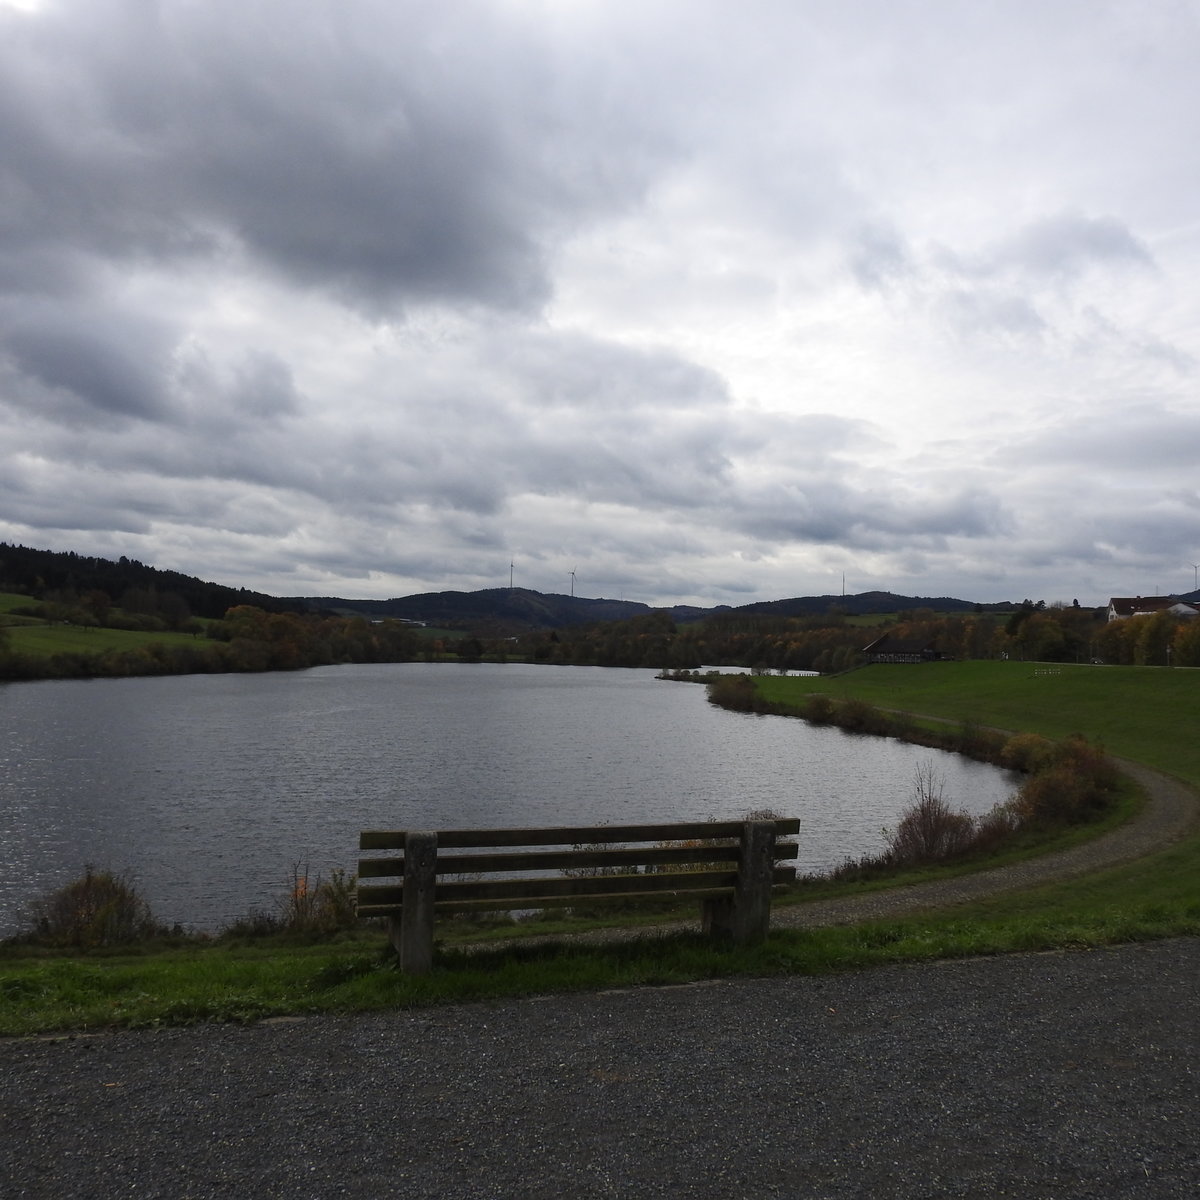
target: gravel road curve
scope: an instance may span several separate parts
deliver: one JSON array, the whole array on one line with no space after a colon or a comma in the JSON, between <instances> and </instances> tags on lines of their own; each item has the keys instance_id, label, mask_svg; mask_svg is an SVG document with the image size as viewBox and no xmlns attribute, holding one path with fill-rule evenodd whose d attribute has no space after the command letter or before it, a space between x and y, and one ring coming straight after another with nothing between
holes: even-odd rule
<instances>
[{"instance_id":1,"label":"gravel road curve","mask_svg":"<svg viewBox=\"0 0 1200 1200\"><path fill-rule=\"evenodd\" d=\"M454 1007L431 1012L309 1019L243 1028L224 1026L0 1043L4 1077L0 1192L6 1197L728 1197L1195 1197L1200 1186L1199 938L1096 951L1016 956L879 969L831 977L754 980Z\"/></svg>"}]
</instances>

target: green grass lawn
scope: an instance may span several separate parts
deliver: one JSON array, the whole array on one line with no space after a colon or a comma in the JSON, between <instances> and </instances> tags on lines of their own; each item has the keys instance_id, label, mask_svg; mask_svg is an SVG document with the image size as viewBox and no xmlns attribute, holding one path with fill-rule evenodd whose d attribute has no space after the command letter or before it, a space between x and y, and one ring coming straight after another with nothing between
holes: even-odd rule
<instances>
[{"instance_id":1,"label":"green grass lawn","mask_svg":"<svg viewBox=\"0 0 1200 1200\"><path fill-rule=\"evenodd\" d=\"M59 653L83 653L96 654L108 651L136 650L149 645L195 645L198 639L189 633L128 631L63 624L50 624L40 618L11 615L14 609L35 604L36 600L28 596L14 593L0 593L0 624L6 629L7 645L12 652L44 657Z\"/></svg>"},{"instance_id":2,"label":"green grass lawn","mask_svg":"<svg viewBox=\"0 0 1200 1200\"><path fill-rule=\"evenodd\" d=\"M0 592L0 614L7 613L17 607L37 603L32 597L22 594Z\"/></svg>"},{"instance_id":3,"label":"green grass lawn","mask_svg":"<svg viewBox=\"0 0 1200 1200\"><path fill-rule=\"evenodd\" d=\"M14 615L15 609L36 604L36 600L29 596L21 594L0 592L0 626L7 627L43 623L40 618Z\"/></svg>"},{"instance_id":4,"label":"green grass lawn","mask_svg":"<svg viewBox=\"0 0 1200 1200\"><path fill-rule=\"evenodd\" d=\"M829 972L899 961L1101 945L1119 941L1200 934L1200 835L1141 861L1078 879L930 914L820 930L775 930L762 946L724 951L689 933L630 943L507 946L475 951L442 944L432 975L403 977L390 965L379 933L324 945L196 943L132 954L79 956L39 953L8 946L0 955L0 1034L206 1020L249 1020L272 1014L407 1007L466 1000L748 975ZM1058 675L1040 675L1028 664L971 662L868 668L834 679L764 677L759 683L770 698L784 702L821 690L901 710L1056 736L1077 732L1103 742L1110 752L1162 769L1200 787L1200 749L1196 735L1200 671L1064 666ZM455 925L442 930L445 944L457 940Z\"/></svg>"},{"instance_id":5,"label":"green grass lawn","mask_svg":"<svg viewBox=\"0 0 1200 1200\"><path fill-rule=\"evenodd\" d=\"M860 698L878 706L1060 738L1078 732L1102 744L1110 753L1154 766L1200 785L1200 670L971 661L902 665L875 665L832 678L763 676L757 681L764 697L782 703L798 702L813 692Z\"/></svg>"},{"instance_id":6,"label":"green grass lawn","mask_svg":"<svg viewBox=\"0 0 1200 1200\"><path fill-rule=\"evenodd\" d=\"M102 653L110 650L121 651L138 649L152 644L165 645L193 645L205 639L187 633L126 631L100 628L87 628L71 625L40 625L10 627L8 631L8 644L11 651L47 657L57 653Z\"/></svg>"}]
</instances>

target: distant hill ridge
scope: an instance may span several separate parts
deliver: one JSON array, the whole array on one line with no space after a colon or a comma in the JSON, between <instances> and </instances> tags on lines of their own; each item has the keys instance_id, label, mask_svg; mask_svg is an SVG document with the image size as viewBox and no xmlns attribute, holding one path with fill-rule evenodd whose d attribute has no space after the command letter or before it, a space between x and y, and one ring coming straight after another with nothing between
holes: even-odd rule
<instances>
[{"instance_id":1,"label":"distant hill ridge","mask_svg":"<svg viewBox=\"0 0 1200 1200\"><path fill-rule=\"evenodd\" d=\"M723 615L785 617L823 615L835 610L850 615L894 613L926 607L939 612L982 611L1009 611L1018 606L1008 602L983 605L947 597L913 597L878 591L849 596L798 597L735 607L717 606L710 608L684 605L656 608L641 602L547 594L520 588L497 588L470 592L444 591L383 600L358 600L329 597L289 598L284 603L308 610L363 614L376 618L396 618L442 625L485 623L524 628L556 628L602 621L624 620L663 611L679 624Z\"/></svg>"},{"instance_id":2,"label":"distant hill ridge","mask_svg":"<svg viewBox=\"0 0 1200 1200\"><path fill-rule=\"evenodd\" d=\"M419 594L383 600L360 600L331 597L291 597L284 602L305 610L363 614L371 617L413 620L438 625L491 622L502 625L526 628L555 628L596 622L625 620L663 610L677 621L695 620L727 608L705 609L689 606L656 609L642 602L541 593L523 588L495 588L469 592L449 591Z\"/></svg>"},{"instance_id":3,"label":"distant hill ridge","mask_svg":"<svg viewBox=\"0 0 1200 1200\"><path fill-rule=\"evenodd\" d=\"M246 603L272 611L329 612L416 621L431 625L503 627L513 629L557 628L603 621L620 621L665 611L678 624L723 615L788 617L826 614L832 610L854 615L900 612L924 607L942 612L975 610L1007 612L1018 606L1008 602L982 605L947 597L912 597L875 590L855 595L798 597L732 607L723 605L710 608L684 605L658 608L636 601L542 593L523 588L494 588L470 592L440 591L381 600L328 597L279 597L208 582L173 571L161 570L124 557L119 561L0 543L0 589L28 592L104 590L116 603L127 590L152 588L182 596L195 616L220 617L228 607Z\"/></svg>"}]
</instances>

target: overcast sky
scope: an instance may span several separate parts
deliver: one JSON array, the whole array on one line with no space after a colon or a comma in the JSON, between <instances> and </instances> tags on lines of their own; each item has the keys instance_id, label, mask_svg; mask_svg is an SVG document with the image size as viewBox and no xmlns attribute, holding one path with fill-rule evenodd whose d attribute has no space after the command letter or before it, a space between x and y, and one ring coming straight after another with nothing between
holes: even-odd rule
<instances>
[{"instance_id":1,"label":"overcast sky","mask_svg":"<svg viewBox=\"0 0 1200 1200\"><path fill-rule=\"evenodd\" d=\"M1104 602L1111 595L1193 590L1200 553L1200 9L1196 0L455 0L0 0L0 540L140 561L278 595L381 597L509 584L576 594L709 605L868 589L969 599Z\"/></svg>"}]
</instances>

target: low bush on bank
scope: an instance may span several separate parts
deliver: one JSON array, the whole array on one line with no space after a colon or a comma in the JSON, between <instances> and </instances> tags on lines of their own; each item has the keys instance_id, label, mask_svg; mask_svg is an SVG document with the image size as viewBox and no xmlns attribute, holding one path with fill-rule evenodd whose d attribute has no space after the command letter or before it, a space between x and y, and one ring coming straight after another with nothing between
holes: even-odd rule
<instances>
[{"instance_id":1,"label":"low bush on bank","mask_svg":"<svg viewBox=\"0 0 1200 1200\"><path fill-rule=\"evenodd\" d=\"M135 944L166 935L171 931L154 917L148 904L129 877L86 865L82 876L34 901L29 906L31 927L21 940L46 946L79 949L105 948Z\"/></svg>"},{"instance_id":2,"label":"low bush on bank","mask_svg":"<svg viewBox=\"0 0 1200 1200\"><path fill-rule=\"evenodd\" d=\"M1074 735L1055 745L1039 758L1039 763L1012 803L1023 824L1036 827L1050 827L1083 823L1102 815L1110 805L1119 785L1119 773L1100 748L1090 743L1081 735Z\"/></svg>"}]
</instances>

